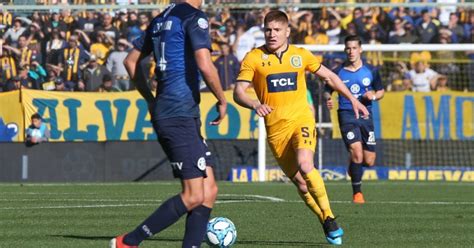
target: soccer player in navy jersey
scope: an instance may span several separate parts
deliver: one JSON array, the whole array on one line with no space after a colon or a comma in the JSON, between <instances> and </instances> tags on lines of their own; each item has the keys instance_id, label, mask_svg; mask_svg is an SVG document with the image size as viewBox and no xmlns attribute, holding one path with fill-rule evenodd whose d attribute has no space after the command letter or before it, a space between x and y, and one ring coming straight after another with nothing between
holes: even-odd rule
<instances>
[{"instance_id":1,"label":"soccer player in navy jersey","mask_svg":"<svg viewBox=\"0 0 474 248\"><path fill-rule=\"evenodd\" d=\"M353 191L353 202L359 204L365 203L361 188L363 167L374 165L376 155L375 150L376 141L372 116L371 114L366 118L355 118L351 103L346 97L339 95L338 101L339 105L338 113L338 117L341 135L350 154L350 164L348 170L351 179ZM372 102L382 99L384 95L384 89L377 69L363 62L361 57L362 53L361 40L359 36L348 36L345 40L345 51L347 58L345 63L335 70L335 71L349 89L353 96L360 100L367 108L371 113ZM330 95L332 89L328 88L328 94L326 94L327 101L327 105L330 109L334 106Z\"/></svg>"},{"instance_id":2,"label":"soccer player in navy jersey","mask_svg":"<svg viewBox=\"0 0 474 248\"><path fill-rule=\"evenodd\" d=\"M125 59L124 63L140 94L144 97L148 104L154 129L157 133L159 142L171 163L173 170L174 176L180 178L182 185L182 192L165 201L159 208L132 231L111 240L110 247L117 248L137 247L145 239L158 233L179 220L182 215L187 214L184 237L182 247L200 247L206 231L208 219L217 195L217 187L213 173L211 155L200 133L200 113L199 109L200 95L199 89L200 71L208 87L217 99L217 106L218 117L209 124L215 125L219 124L225 116L227 104L219 79L217 72L212 62L210 53L211 43L209 32L209 25L206 15L199 9L203 0L188 0L180 3L172 4L153 20L147 29L144 35L133 42L134 48ZM140 62L152 52L156 63L155 73L158 84L156 98L151 92L146 83Z\"/></svg>"}]
</instances>

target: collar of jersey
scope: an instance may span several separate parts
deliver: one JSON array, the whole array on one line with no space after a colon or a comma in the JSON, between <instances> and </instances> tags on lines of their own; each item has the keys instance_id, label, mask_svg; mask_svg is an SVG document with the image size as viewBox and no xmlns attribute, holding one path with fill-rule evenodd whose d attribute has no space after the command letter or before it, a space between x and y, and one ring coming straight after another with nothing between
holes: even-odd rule
<instances>
[{"instance_id":1,"label":"collar of jersey","mask_svg":"<svg viewBox=\"0 0 474 248\"><path fill-rule=\"evenodd\" d=\"M264 51L265 53L270 55L274 55L279 59L280 63L282 63L282 59L284 55L284 53L285 53L289 50L290 44L287 44L287 48L281 52L281 56L279 58L278 55L276 53L272 52L271 52L267 49L266 45L263 45Z\"/></svg>"}]
</instances>

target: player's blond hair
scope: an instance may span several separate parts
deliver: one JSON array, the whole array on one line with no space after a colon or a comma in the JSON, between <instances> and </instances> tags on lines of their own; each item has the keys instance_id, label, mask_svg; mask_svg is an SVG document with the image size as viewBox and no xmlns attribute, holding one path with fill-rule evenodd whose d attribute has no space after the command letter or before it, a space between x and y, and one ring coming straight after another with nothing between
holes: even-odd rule
<instances>
[{"instance_id":1,"label":"player's blond hair","mask_svg":"<svg viewBox=\"0 0 474 248\"><path fill-rule=\"evenodd\" d=\"M272 10L265 16L264 21L264 23L265 27L268 23L273 21L280 22L288 24L289 22L289 20L287 15L285 12L278 10Z\"/></svg>"}]
</instances>

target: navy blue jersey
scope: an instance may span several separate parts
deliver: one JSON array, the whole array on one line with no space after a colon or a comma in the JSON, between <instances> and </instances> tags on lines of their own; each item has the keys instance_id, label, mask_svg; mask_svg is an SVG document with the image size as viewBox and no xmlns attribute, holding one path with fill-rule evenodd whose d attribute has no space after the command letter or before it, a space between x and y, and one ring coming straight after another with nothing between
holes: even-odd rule
<instances>
[{"instance_id":1,"label":"navy blue jersey","mask_svg":"<svg viewBox=\"0 0 474 248\"><path fill-rule=\"evenodd\" d=\"M371 90L378 91L383 89L383 87L379 73L377 69L372 66L367 64L363 64L362 67L355 71L351 71L346 69L342 66L335 70L335 73L339 76L342 81L347 87L354 97L356 98L367 107L370 112L371 109L372 101L363 100L362 97L366 92ZM353 110L350 100L340 94L338 99L339 103L339 110Z\"/></svg>"},{"instance_id":2,"label":"navy blue jersey","mask_svg":"<svg viewBox=\"0 0 474 248\"><path fill-rule=\"evenodd\" d=\"M155 105L154 106L152 119L163 119L173 117L200 117L199 108L200 99L199 86L201 77L196 62L194 55L195 51L202 48L211 49L211 44L208 21L206 16L202 11L197 9L186 3L180 4L172 4L159 15L154 18L144 34L133 42L134 47L143 54L148 54L153 52L156 63L155 73L158 83Z\"/></svg>"}]
</instances>

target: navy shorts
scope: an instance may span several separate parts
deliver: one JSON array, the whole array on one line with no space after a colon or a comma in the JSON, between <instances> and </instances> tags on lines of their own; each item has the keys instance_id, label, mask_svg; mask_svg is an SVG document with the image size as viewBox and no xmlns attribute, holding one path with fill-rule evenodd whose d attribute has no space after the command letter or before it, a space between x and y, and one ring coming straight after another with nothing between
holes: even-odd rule
<instances>
[{"instance_id":1,"label":"navy shorts","mask_svg":"<svg viewBox=\"0 0 474 248\"><path fill-rule=\"evenodd\" d=\"M356 119L353 110L338 110L338 116L341 135L348 150L350 145L356 142L361 142L364 150L375 152L376 141L375 136L372 114L370 114L368 119L364 119L362 118Z\"/></svg>"},{"instance_id":2,"label":"navy shorts","mask_svg":"<svg viewBox=\"0 0 474 248\"><path fill-rule=\"evenodd\" d=\"M156 120L153 121L153 126L158 136L158 140L167 156L172 166L174 176L181 179L189 179L201 177L207 177L206 172L206 166L213 164L211 153L208 148L200 132L201 123L199 118L183 117L177 117L175 118L171 118Z\"/></svg>"}]
</instances>

